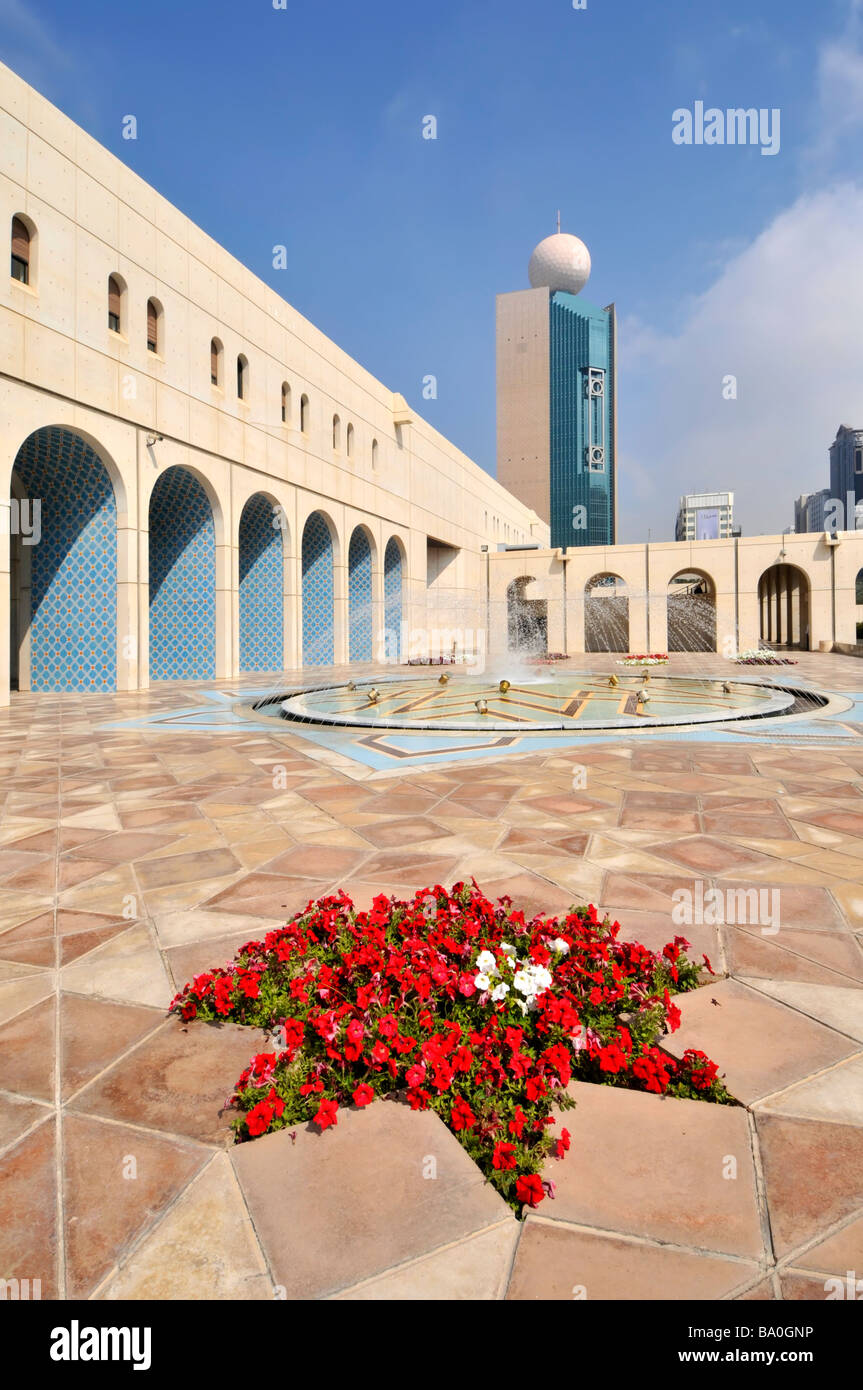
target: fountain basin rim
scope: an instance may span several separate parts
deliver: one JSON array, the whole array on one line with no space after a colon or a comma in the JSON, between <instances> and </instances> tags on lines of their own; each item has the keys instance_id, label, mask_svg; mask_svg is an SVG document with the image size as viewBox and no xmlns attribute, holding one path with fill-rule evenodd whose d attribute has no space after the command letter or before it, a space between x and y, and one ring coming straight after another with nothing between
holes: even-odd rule
<instances>
[{"instance_id":1,"label":"fountain basin rim","mask_svg":"<svg viewBox=\"0 0 863 1390\"><path fill-rule=\"evenodd\" d=\"M711 724L719 725L780 716L795 704L799 691L776 685L756 676L710 677L674 676L653 677L653 687L688 683L720 686L724 679L733 685L753 687L766 693L759 706L684 714L607 716L594 720L571 720L558 716L520 721L498 719L492 714L435 719L407 718L382 714L378 705L345 714L321 709L306 701L310 695L347 691L347 681L334 682L293 692L284 699L274 701L286 721L371 730L395 729L431 733L459 733L492 732L522 735L537 732L593 733L601 730L637 731ZM406 684L402 677L357 682L357 694L366 685L380 687ZM566 672L568 676L596 681L602 679L594 673ZM488 680L488 693L493 696L497 693L497 676ZM458 689L459 680L454 680L442 689L453 695ZM427 677L407 677L408 683L430 682Z\"/></svg>"}]
</instances>

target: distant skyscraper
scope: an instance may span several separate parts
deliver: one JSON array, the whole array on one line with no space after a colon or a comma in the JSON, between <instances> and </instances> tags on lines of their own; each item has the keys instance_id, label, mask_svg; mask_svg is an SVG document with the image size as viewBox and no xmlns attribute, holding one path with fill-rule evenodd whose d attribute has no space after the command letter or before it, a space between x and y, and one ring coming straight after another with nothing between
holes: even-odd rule
<instances>
[{"instance_id":1,"label":"distant skyscraper","mask_svg":"<svg viewBox=\"0 0 863 1390\"><path fill-rule=\"evenodd\" d=\"M794 507L794 527L795 533L821 533L826 527L825 508L831 493L829 488L824 488L813 494L804 494L795 500Z\"/></svg>"},{"instance_id":2,"label":"distant skyscraper","mask_svg":"<svg viewBox=\"0 0 863 1390\"><path fill-rule=\"evenodd\" d=\"M849 530L855 529L853 516L854 508L851 504L851 494L855 504L863 501L863 430L841 424L837 432L836 438L830 449L830 495L841 502L847 511L844 529Z\"/></svg>"},{"instance_id":3,"label":"distant skyscraper","mask_svg":"<svg viewBox=\"0 0 863 1390\"><path fill-rule=\"evenodd\" d=\"M579 238L560 232L538 244L528 267L531 288L497 296L497 373L498 481L550 523L552 547L614 544L616 539L616 320L614 305L601 309L577 297L589 279L591 264L588 249Z\"/></svg>"},{"instance_id":4,"label":"distant skyscraper","mask_svg":"<svg viewBox=\"0 0 863 1390\"><path fill-rule=\"evenodd\" d=\"M710 539L726 539L735 534L733 524L734 492L706 492L685 495L680 500L675 529L675 541L686 541Z\"/></svg>"}]
</instances>

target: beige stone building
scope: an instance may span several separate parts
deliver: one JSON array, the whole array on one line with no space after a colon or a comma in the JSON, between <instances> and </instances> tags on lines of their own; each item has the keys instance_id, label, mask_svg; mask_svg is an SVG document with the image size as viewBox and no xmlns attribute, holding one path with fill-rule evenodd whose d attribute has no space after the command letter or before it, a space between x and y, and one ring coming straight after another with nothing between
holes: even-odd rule
<instances>
[{"instance_id":1,"label":"beige stone building","mask_svg":"<svg viewBox=\"0 0 863 1390\"><path fill-rule=\"evenodd\" d=\"M548 539L548 528L528 509L154 190L7 68L0 67L0 223L10 240L11 273L0 279L0 467L7 520L0 559L3 614L11 614L11 642L3 641L0 689L70 689L140 689L155 679L230 677L242 672L399 655L400 632L437 623L455 629L476 620L482 546Z\"/></svg>"},{"instance_id":2,"label":"beige stone building","mask_svg":"<svg viewBox=\"0 0 863 1390\"><path fill-rule=\"evenodd\" d=\"M10 631L0 642L0 701L13 690L142 690L155 681L209 679L478 648L506 651L526 622L532 644L573 654L604 642L635 652L669 646L668 613L678 640L724 649L732 642L854 643L854 578L863 565L863 535L767 537L735 542L549 549L548 525L459 450L130 170L8 69L0 67L0 224L8 238L9 274L0 276L0 587L0 607Z\"/></svg>"}]
</instances>

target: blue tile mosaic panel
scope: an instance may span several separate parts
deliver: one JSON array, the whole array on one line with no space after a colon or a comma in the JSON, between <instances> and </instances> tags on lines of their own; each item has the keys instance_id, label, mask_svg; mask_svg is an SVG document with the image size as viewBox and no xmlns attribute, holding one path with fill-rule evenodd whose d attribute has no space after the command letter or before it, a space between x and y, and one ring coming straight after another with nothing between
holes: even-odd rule
<instances>
[{"instance_id":1,"label":"blue tile mosaic panel","mask_svg":"<svg viewBox=\"0 0 863 1390\"><path fill-rule=\"evenodd\" d=\"M332 664L334 660L334 588L332 539L326 522L320 513L314 512L305 523L302 544L302 565L303 663L309 665Z\"/></svg>"},{"instance_id":2,"label":"blue tile mosaic panel","mask_svg":"<svg viewBox=\"0 0 863 1390\"><path fill-rule=\"evenodd\" d=\"M403 607L403 563L401 550L396 540L392 537L386 545L384 564L384 599L387 660L396 662L401 660Z\"/></svg>"},{"instance_id":3,"label":"blue tile mosaic panel","mask_svg":"<svg viewBox=\"0 0 863 1390\"><path fill-rule=\"evenodd\" d=\"M30 686L33 691L112 691L116 690L117 590L116 502L109 474L92 448L76 434L59 428L44 428L27 438L16 457L15 470L27 500L40 502L38 543L28 547L31 567Z\"/></svg>"},{"instance_id":4,"label":"blue tile mosaic panel","mask_svg":"<svg viewBox=\"0 0 863 1390\"><path fill-rule=\"evenodd\" d=\"M239 656L241 673L283 669L283 541L277 513L271 501L262 494L256 494L244 505L239 528Z\"/></svg>"},{"instance_id":5,"label":"blue tile mosaic panel","mask_svg":"<svg viewBox=\"0 0 863 1390\"><path fill-rule=\"evenodd\" d=\"M151 680L210 679L215 677L215 532L211 507L201 482L187 469L173 466L159 477L151 495L149 514L150 653L149 670Z\"/></svg>"},{"instance_id":6,"label":"blue tile mosaic panel","mask_svg":"<svg viewBox=\"0 0 863 1390\"><path fill-rule=\"evenodd\" d=\"M364 530L358 526L354 531L350 541L348 586L349 594L349 660L371 662L373 653L372 602L372 555L368 538Z\"/></svg>"}]
</instances>

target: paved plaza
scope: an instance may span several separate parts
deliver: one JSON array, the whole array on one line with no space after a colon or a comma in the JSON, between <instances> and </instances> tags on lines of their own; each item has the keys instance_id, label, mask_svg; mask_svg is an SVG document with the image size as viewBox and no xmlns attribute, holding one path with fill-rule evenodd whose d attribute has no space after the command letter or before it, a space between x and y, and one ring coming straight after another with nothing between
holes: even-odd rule
<instances>
[{"instance_id":1,"label":"paved plaza","mask_svg":"<svg viewBox=\"0 0 863 1390\"><path fill-rule=\"evenodd\" d=\"M846 699L838 716L743 732L561 740L555 745L378 759L360 758L340 739L235 718L242 685L160 686L145 694L16 696L0 717L0 1263L7 1278L40 1279L42 1298L350 1299L825 1298L827 1282L863 1264L863 664L851 657L794 653L797 666L753 673L812 684ZM223 1103L264 1036L236 1026L182 1025L165 1013L175 989L322 895L343 887L359 904L473 876L489 896L507 894L532 913L592 901L622 923L622 935L657 949L680 931L711 958L717 978L678 1000L684 1019L668 1048L700 1047L715 1060L739 1106L725 1107L577 1083L570 1154L549 1167L556 1194L520 1223L436 1116L391 1101L340 1114L338 1127L321 1135L309 1126L233 1147ZM673 893L778 889L779 930L755 924L675 926ZM670 672L728 673L728 662L704 656L672 658ZM584 657L578 666L600 671L614 659Z\"/></svg>"}]
</instances>

